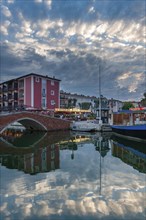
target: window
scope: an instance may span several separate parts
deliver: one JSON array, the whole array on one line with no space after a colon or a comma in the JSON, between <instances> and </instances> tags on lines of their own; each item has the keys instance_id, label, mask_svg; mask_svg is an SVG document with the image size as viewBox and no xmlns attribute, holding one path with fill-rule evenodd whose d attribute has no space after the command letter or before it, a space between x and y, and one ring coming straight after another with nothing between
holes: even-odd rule
<instances>
[{"instance_id":1,"label":"window","mask_svg":"<svg viewBox=\"0 0 146 220\"><path fill-rule=\"evenodd\" d=\"M38 77L36 77L35 80L36 82L40 82L40 78Z\"/></svg>"},{"instance_id":2,"label":"window","mask_svg":"<svg viewBox=\"0 0 146 220\"><path fill-rule=\"evenodd\" d=\"M51 162L51 169L54 170L55 170L55 164L53 159Z\"/></svg>"},{"instance_id":3,"label":"window","mask_svg":"<svg viewBox=\"0 0 146 220\"><path fill-rule=\"evenodd\" d=\"M53 100L51 100L51 105L55 105L55 101Z\"/></svg>"},{"instance_id":4,"label":"window","mask_svg":"<svg viewBox=\"0 0 146 220\"><path fill-rule=\"evenodd\" d=\"M51 95L54 95L55 94L53 89L52 91L51 89Z\"/></svg>"},{"instance_id":5,"label":"window","mask_svg":"<svg viewBox=\"0 0 146 220\"><path fill-rule=\"evenodd\" d=\"M54 85L54 80L51 80L51 85Z\"/></svg>"},{"instance_id":6,"label":"window","mask_svg":"<svg viewBox=\"0 0 146 220\"><path fill-rule=\"evenodd\" d=\"M55 158L55 154L54 151L51 151L51 159L54 159Z\"/></svg>"},{"instance_id":7,"label":"window","mask_svg":"<svg viewBox=\"0 0 146 220\"><path fill-rule=\"evenodd\" d=\"M45 97L46 95L46 89L44 87L42 90L42 96Z\"/></svg>"},{"instance_id":8,"label":"window","mask_svg":"<svg viewBox=\"0 0 146 220\"><path fill-rule=\"evenodd\" d=\"M24 80L20 80L19 83L19 88L25 87L24 86Z\"/></svg>"},{"instance_id":9,"label":"window","mask_svg":"<svg viewBox=\"0 0 146 220\"><path fill-rule=\"evenodd\" d=\"M24 92L22 90L19 94L19 98L24 98Z\"/></svg>"},{"instance_id":10,"label":"window","mask_svg":"<svg viewBox=\"0 0 146 220\"><path fill-rule=\"evenodd\" d=\"M44 97L42 100L42 107L45 108L46 106L46 99Z\"/></svg>"}]
</instances>

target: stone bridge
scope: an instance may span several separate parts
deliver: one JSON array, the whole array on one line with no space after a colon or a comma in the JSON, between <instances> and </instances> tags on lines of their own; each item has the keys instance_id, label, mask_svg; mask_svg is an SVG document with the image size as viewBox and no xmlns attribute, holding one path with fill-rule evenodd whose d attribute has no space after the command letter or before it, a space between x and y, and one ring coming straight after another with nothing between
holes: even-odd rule
<instances>
[{"instance_id":1,"label":"stone bridge","mask_svg":"<svg viewBox=\"0 0 146 220\"><path fill-rule=\"evenodd\" d=\"M42 131L52 131L63 130L67 130L70 128L70 124L71 122L66 120L55 118L48 116L36 113L26 112L19 112L21 113L16 113L5 115L0 115L0 134L2 134L7 128L10 125L14 122L18 122L22 124L27 130Z\"/></svg>"}]
</instances>

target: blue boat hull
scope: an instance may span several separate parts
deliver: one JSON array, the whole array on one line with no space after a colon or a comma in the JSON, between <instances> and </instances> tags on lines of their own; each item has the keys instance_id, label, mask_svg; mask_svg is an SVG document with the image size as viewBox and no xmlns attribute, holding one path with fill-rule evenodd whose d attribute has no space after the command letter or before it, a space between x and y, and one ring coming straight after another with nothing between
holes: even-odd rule
<instances>
[{"instance_id":1,"label":"blue boat hull","mask_svg":"<svg viewBox=\"0 0 146 220\"><path fill-rule=\"evenodd\" d=\"M134 138L138 138L146 140L146 125L135 125L131 126L112 126L112 131L115 133L125 136L133 137Z\"/></svg>"}]
</instances>

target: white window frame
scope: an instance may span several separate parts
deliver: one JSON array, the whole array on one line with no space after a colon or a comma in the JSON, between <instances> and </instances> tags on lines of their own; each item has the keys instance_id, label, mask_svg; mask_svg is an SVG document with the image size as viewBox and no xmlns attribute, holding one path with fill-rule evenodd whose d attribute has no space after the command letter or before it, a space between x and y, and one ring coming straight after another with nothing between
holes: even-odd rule
<instances>
[{"instance_id":1,"label":"white window frame","mask_svg":"<svg viewBox=\"0 0 146 220\"><path fill-rule=\"evenodd\" d=\"M51 100L51 105L55 105L55 101L53 100Z\"/></svg>"},{"instance_id":2,"label":"white window frame","mask_svg":"<svg viewBox=\"0 0 146 220\"><path fill-rule=\"evenodd\" d=\"M42 90L42 96L45 97L46 97L46 89L44 87Z\"/></svg>"},{"instance_id":3,"label":"white window frame","mask_svg":"<svg viewBox=\"0 0 146 220\"><path fill-rule=\"evenodd\" d=\"M51 90L51 95L55 95L55 94L54 90Z\"/></svg>"},{"instance_id":4,"label":"white window frame","mask_svg":"<svg viewBox=\"0 0 146 220\"><path fill-rule=\"evenodd\" d=\"M51 85L55 86L54 85L54 80L51 80Z\"/></svg>"},{"instance_id":5,"label":"white window frame","mask_svg":"<svg viewBox=\"0 0 146 220\"><path fill-rule=\"evenodd\" d=\"M42 98L42 108L46 108L46 98Z\"/></svg>"}]
</instances>

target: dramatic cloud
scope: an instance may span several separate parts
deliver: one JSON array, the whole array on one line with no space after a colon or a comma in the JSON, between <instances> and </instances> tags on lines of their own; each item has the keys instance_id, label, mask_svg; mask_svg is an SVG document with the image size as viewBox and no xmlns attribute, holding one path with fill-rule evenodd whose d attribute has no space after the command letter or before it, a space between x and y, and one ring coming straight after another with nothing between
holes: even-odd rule
<instances>
[{"instance_id":1,"label":"dramatic cloud","mask_svg":"<svg viewBox=\"0 0 146 220\"><path fill-rule=\"evenodd\" d=\"M81 94L98 96L99 65L100 65L102 86L102 94L108 98L114 98L123 100L134 99L136 100L141 99L145 90L144 83L145 75L145 35L146 4L144 0L135 0L129 1L125 0L113 1L109 0L103 1L94 1L88 0L84 1L64 0L59 1L53 0L48 1L38 0L30 1L26 4L22 1L2 1L1 12L1 47L3 51L1 54L1 80L2 82L8 79L33 72L45 75L55 76L61 80L61 89L68 92Z\"/></svg>"}]
</instances>

